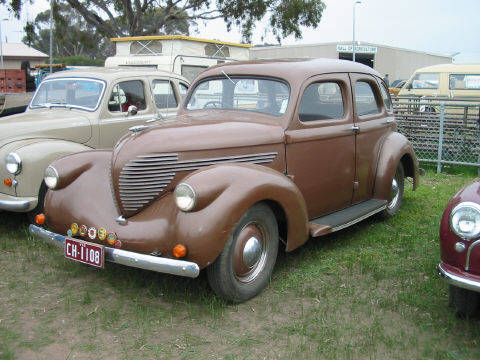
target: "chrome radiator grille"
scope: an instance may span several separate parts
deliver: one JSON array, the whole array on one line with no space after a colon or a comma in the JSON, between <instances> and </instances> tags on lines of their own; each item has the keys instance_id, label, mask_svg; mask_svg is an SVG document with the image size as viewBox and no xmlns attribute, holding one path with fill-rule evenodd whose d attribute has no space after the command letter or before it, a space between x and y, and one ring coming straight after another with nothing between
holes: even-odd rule
<instances>
[{"instance_id":1,"label":"chrome radiator grille","mask_svg":"<svg viewBox=\"0 0 480 360\"><path fill-rule=\"evenodd\" d=\"M188 171L193 171L207 166L224 163L235 163L242 162L258 164L273 162L278 152L272 152L270 153L264 153L203 159L198 159L178 161L178 154L167 154L141 155L127 162L120 172L119 181L119 196L124 210L128 212L135 212L150 203L161 194L164 189L171 183L177 172Z\"/></svg>"}]
</instances>

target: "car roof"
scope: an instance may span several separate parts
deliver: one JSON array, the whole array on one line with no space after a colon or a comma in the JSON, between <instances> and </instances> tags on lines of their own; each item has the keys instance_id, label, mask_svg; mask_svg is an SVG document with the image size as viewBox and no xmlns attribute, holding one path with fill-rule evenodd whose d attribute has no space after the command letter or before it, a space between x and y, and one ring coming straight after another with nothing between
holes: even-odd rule
<instances>
[{"instance_id":1,"label":"car roof","mask_svg":"<svg viewBox=\"0 0 480 360\"><path fill-rule=\"evenodd\" d=\"M180 75L175 73L166 71L149 68L135 67L125 67L86 67L75 69L60 71L48 75L48 79L70 77L85 77L102 79L111 81L120 78L138 76L160 76L166 78L175 78L183 81L189 83L187 79Z\"/></svg>"},{"instance_id":2,"label":"car roof","mask_svg":"<svg viewBox=\"0 0 480 360\"><path fill-rule=\"evenodd\" d=\"M447 64L441 64L429 66L417 69L414 73L423 72L460 72L467 73L471 72L480 73L480 63L449 63Z\"/></svg>"},{"instance_id":3,"label":"car roof","mask_svg":"<svg viewBox=\"0 0 480 360\"><path fill-rule=\"evenodd\" d=\"M343 60L319 58L320 59L286 59L264 60L258 60L226 63L209 68L199 75L197 79L213 76L224 76L223 72L229 75L249 75L274 77L284 79L291 83L298 82L303 82L304 79L320 74L335 73L364 73L374 75L380 77L379 73L373 69L365 65L351 61Z\"/></svg>"}]
</instances>

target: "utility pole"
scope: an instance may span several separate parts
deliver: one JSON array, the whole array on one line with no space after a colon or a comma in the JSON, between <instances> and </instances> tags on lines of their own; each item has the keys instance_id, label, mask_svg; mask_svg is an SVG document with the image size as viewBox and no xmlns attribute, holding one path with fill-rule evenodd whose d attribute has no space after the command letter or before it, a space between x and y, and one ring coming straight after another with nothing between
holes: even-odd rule
<instances>
[{"instance_id":1,"label":"utility pole","mask_svg":"<svg viewBox=\"0 0 480 360\"><path fill-rule=\"evenodd\" d=\"M356 6L357 4L361 4L361 0L355 0L354 4L353 5L353 38L352 57L354 63L356 60L355 51L356 41L355 36L356 26L355 21L356 23Z\"/></svg>"},{"instance_id":2,"label":"utility pole","mask_svg":"<svg viewBox=\"0 0 480 360\"><path fill-rule=\"evenodd\" d=\"M50 75L52 72L52 62L53 36L53 0L50 0L50 31L49 48L50 66Z\"/></svg>"}]
</instances>

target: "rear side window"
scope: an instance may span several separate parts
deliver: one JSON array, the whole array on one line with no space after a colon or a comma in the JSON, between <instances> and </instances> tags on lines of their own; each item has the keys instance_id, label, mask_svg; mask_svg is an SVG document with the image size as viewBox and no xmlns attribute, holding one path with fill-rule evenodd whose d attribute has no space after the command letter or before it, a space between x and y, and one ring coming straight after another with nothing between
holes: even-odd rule
<instances>
[{"instance_id":1,"label":"rear side window","mask_svg":"<svg viewBox=\"0 0 480 360\"><path fill-rule=\"evenodd\" d=\"M152 86L152 90L156 106L158 109L171 108L177 108L177 103L176 99L174 95L172 83L166 80L153 80Z\"/></svg>"},{"instance_id":2,"label":"rear side window","mask_svg":"<svg viewBox=\"0 0 480 360\"><path fill-rule=\"evenodd\" d=\"M338 119L343 117L344 113L344 108L342 92L339 84L334 82L322 82L309 85L304 92L301 99L299 111L299 115L300 121L305 122L329 119Z\"/></svg>"},{"instance_id":3,"label":"rear side window","mask_svg":"<svg viewBox=\"0 0 480 360\"><path fill-rule=\"evenodd\" d=\"M389 96L387 91L384 85L382 84L380 88L381 90L382 97L386 108L389 111L393 110L392 109L392 103Z\"/></svg>"},{"instance_id":4,"label":"rear side window","mask_svg":"<svg viewBox=\"0 0 480 360\"><path fill-rule=\"evenodd\" d=\"M358 116L368 115L375 114L380 112L374 93L372 86L370 83L363 81L359 81L355 83L355 100L356 108Z\"/></svg>"},{"instance_id":5,"label":"rear side window","mask_svg":"<svg viewBox=\"0 0 480 360\"><path fill-rule=\"evenodd\" d=\"M453 90L480 90L480 74L451 74L449 77L449 88Z\"/></svg>"},{"instance_id":6,"label":"rear side window","mask_svg":"<svg viewBox=\"0 0 480 360\"><path fill-rule=\"evenodd\" d=\"M183 100L186 96L188 90L188 86L182 83L179 83L179 88L181 99Z\"/></svg>"},{"instance_id":7,"label":"rear side window","mask_svg":"<svg viewBox=\"0 0 480 360\"><path fill-rule=\"evenodd\" d=\"M412 80L411 84L411 88L414 89L438 89L439 81L439 73L417 73Z\"/></svg>"}]
</instances>

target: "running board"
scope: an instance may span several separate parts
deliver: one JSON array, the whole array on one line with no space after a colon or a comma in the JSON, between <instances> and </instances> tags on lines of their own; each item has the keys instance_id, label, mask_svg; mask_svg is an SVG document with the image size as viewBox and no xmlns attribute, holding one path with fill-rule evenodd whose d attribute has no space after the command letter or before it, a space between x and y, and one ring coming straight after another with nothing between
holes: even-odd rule
<instances>
[{"instance_id":1,"label":"running board","mask_svg":"<svg viewBox=\"0 0 480 360\"><path fill-rule=\"evenodd\" d=\"M387 201L383 200L371 199L336 212L311 220L308 224L311 236L316 237L340 230L352 225L365 219L383 210L387 207Z\"/></svg>"}]
</instances>

